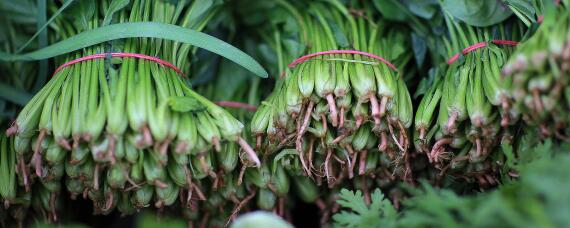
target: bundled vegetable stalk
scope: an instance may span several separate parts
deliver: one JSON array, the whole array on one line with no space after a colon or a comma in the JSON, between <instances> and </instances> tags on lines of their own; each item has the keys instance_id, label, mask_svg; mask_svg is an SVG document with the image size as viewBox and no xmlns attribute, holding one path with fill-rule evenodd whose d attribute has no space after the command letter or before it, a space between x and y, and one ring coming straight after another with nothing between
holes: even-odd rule
<instances>
[{"instance_id":1,"label":"bundled vegetable stalk","mask_svg":"<svg viewBox=\"0 0 570 228\"><path fill-rule=\"evenodd\" d=\"M179 69L187 69L191 61L188 57L194 53L196 48L185 43L153 38L128 38L90 47L56 58L58 64L94 54L107 53L105 59L93 59L86 61L77 61L57 70L53 77L24 108L7 133L15 136L14 142L18 176L27 192L33 191L39 205L43 205L55 218L56 202L64 186L73 197L81 196L93 202L95 213L108 214L116 208L126 214L133 213L138 209L152 205L158 208L172 205L180 198L182 207L189 207L196 199L205 200L206 185L216 190L222 187L227 176L251 166L260 166L260 162L253 150L242 137L243 124L224 110L192 90ZM202 30L221 8L220 3L196 1L161 1L135 0L130 3L123 1L84 1L75 4L69 14L58 17L52 25L56 33L52 38L54 42L113 23L148 21L179 25L189 29ZM117 52L124 58L114 58ZM147 55L143 59L135 54ZM240 158L242 169L238 168Z\"/></svg>"},{"instance_id":2,"label":"bundled vegetable stalk","mask_svg":"<svg viewBox=\"0 0 570 228\"><path fill-rule=\"evenodd\" d=\"M32 196L30 192L26 192L23 186L18 182L17 175L17 164L15 149L14 140L6 137L5 133L0 133L0 199L3 206L0 210L0 215L2 218L2 225L6 225L6 222L13 221L22 224L28 212L31 202L31 198Z\"/></svg>"},{"instance_id":3,"label":"bundled vegetable stalk","mask_svg":"<svg viewBox=\"0 0 570 228\"><path fill-rule=\"evenodd\" d=\"M277 61L273 63L279 67L282 77L276 84L275 90L258 109L251 123L251 130L256 140L256 146L263 149L267 155L276 152L290 156L293 147L297 154L301 170L290 170L290 164L284 168L289 172L312 177L319 184L325 182L332 188L357 175L373 174L377 168L389 169L388 173L396 172L398 176L410 178L411 171L405 167L409 140L407 128L411 125L412 117L411 98L403 80L401 70L393 66L404 67L410 58L405 31L392 28L381 21L375 23L371 7L356 1L349 3L350 7L363 10L351 11L339 1L320 2L276 1L272 8L263 10L277 15L285 13L296 20L269 19L272 23L259 31L266 44L260 48L271 48L277 55ZM384 156L389 157L392 162L389 167L378 167L379 159ZM295 58L304 54L308 55L293 62ZM287 62L292 62L289 68L284 69ZM325 55L310 55L326 51ZM388 61L382 61L377 58L381 57Z\"/></svg>"},{"instance_id":4,"label":"bundled vegetable stalk","mask_svg":"<svg viewBox=\"0 0 570 228\"><path fill-rule=\"evenodd\" d=\"M523 120L529 125L538 129L542 136L549 137L555 137L561 140L570 140L570 132L568 128L570 121L567 114L570 109L570 91L568 75L570 54L570 14L568 10L570 6L569 1L560 1L559 5L551 5L545 8L545 18L538 28L534 35L521 45L503 70L504 79L514 81L511 90L515 102L514 106L522 112Z\"/></svg>"},{"instance_id":5,"label":"bundled vegetable stalk","mask_svg":"<svg viewBox=\"0 0 570 228\"><path fill-rule=\"evenodd\" d=\"M448 172L486 186L496 184L495 176L496 166L503 159L501 155L494 153L496 146L503 142L508 142L513 134L515 126L520 115L517 109L512 107L513 94L511 92L512 80L501 77L500 70L511 55L517 42L522 39L525 28L520 21L509 21L490 27L473 27L456 21L447 13L446 22L450 37L442 39L447 53L447 62L438 66L436 75L429 90L425 93L419 105L415 118L414 144L417 150L426 154L430 162L441 171L440 176Z\"/></svg>"}]
</instances>

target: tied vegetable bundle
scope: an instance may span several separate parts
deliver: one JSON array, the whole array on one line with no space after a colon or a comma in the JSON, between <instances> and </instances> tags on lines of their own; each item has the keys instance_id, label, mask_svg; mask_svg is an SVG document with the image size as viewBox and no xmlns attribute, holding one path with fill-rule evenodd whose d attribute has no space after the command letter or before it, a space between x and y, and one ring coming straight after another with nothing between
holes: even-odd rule
<instances>
[{"instance_id":1,"label":"tied vegetable bundle","mask_svg":"<svg viewBox=\"0 0 570 228\"><path fill-rule=\"evenodd\" d=\"M243 125L226 111L193 91L177 69L187 69L196 48L181 42L152 38L131 38L88 47L57 58L55 63L62 63L99 53L136 53L161 59L115 58L110 54L105 58L78 62L58 69L46 86L25 106L11 128L6 131L14 137L14 148L18 166L18 177L27 192L33 191L35 196L50 195L46 209L53 214L49 219L56 220L57 199L64 186L73 198L80 195L93 201L95 213L107 214L118 208L122 213L129 214L141 208L153 205L158 208L175 204L179 198L182 207L187 208L196 204L195 199L205 200L204 191L211 189L217 190L232 181L222 181L240 166L244 167L259 166L260 162L252 149L242 137ZM135 0L131 1L84 1L76 3L67 14L57 17L52 27L58 32L51 38L56 42L116 22L137 22L148 21L179 25L184 28L202 30L219 11L221 2L183 1L159 1ZM162 61L174 64L170 67Z\"/></svg>"},{"instance_id":2,"label":"tied vegetable bundle","mask_svg":"<svg viewBox=\"0 0 570 228\"><path fill-rule=\"evenodd\" d=\"M561 1L556 5L551 5L545 9L545 18L533 36L520 46L503 70L504 78L514 81L511 89L515 102L514 106L520 110L525 122L539 131L542 136L553 137L566 141L570 140L570 132L568 128L570 121L568 113L570 109L570 91L568 74L570 67L569 63L570 57L570 24L569 1Z\"/></svg>"},{"instance_id":3,"label":"tied vegetable bundle","mask_svg":"<svg viewBox=\"0 0 570 228\"><path fill-rule=\"evenodd\" d=\"M331 188L342 183L344 178L352 178L356 175L377 175L376 169L384 169L389 175L394 172L401 177L411 178L411 171L405 167L409 142L407 130L412 121L412 105L410 95L405 85L402 72L393 66L404 67L410 58L406 38L406 32L392 28L381 21L375 22L375 16L367 4L352 0L348 5L356 10L350 10L338 1L318 2L276 1L265 10L274 15L285 15L296 20L275 18L259 32L266 44L259 47L261 51L269 49L277 54L277 61L267 61L281 71L282 79L278 80L274 91L258 109L251 123L251 130L256 140L256 146L276 162L286 163L285 168L292 176L312 176L319 184L325 181ZM341 50L325 55L320 55L290 64L288 69L285 65L301 55L323 52ZM365 54L349 54L348 50L366 52ZM373 58L370 54L384 58L386 62ZM291 151L296 152L297 159L291 158ZM380 167L380 160L389 161ZM274 157L270 155L276 152L280 152Z\"/></svg>"},{"instance_id":4,"label":"tied vegetable bundle","mask_svg":"<svg viewBox=\"0 0 570 228\"><path fill-rule=\"evenodd\" d=\"M446 23L449 34L449 38L444 38L442 43L446 50L446 64L442 63L436 69L429 88L419 104L414 121L414 143L417 151L425 153L432 164L441 171L438 175L448 174L487 186L496 184L497 166L505 159L503 155L493 152L500 143L510 141L520 115L517 109L512 107L513 94L511 92L512 80L501 77L500 71L513 52L517 41L521 40L526 29L520 21L509 21L490 27L473 27L454 20L450 15L446 14Z\"/></svg>"},{"instance_id":5,"label":"tied vegetable bundle","mask_svg":"<svg viewBox=\"0 0 570 228\"><path fill-rule=\"evenodd\" d=\"M26 192L23 186L18 183L16 167L17 166L16 155L14 148L14 140L8 137L2 132L0 136L0 199L3 205L0 209L0 218L2 218L1 225L5 226L12 221L23 221L28 213L28 208L30 207L32 199L32 195L30 192ZM48 193L46 200L48 200L43 202L50 202ZM43 196L39 196L35 198L40 198Z\"/></svg>"}]
</instances>

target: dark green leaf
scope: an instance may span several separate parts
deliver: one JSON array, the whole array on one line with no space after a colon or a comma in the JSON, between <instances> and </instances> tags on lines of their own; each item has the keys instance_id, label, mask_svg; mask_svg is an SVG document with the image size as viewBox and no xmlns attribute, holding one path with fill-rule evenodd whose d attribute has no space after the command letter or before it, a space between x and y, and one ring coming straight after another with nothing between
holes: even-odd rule
<instances>
[{"instance_id":1,"label":"dark green leaf","mask_svg":"<svg viewBox=\"0 0 570 228\"><path fill-rule=\"evenodd\" d=\"M412 33L412 48L414 52L414 56L417 64L420 68L422 66L427 52L427 44L424 38L415 33Z\"/></svg>"},{"instance_id":2,"label":"dark green leaf","mask_svg":"<svg viewBox=\"0 0 570 228\"><path fill-rule=\"evenodd\" d=\"M452 15L470 25L483 27L493 25L503 21L512 15L512 11L500 1L496 0L443 0L443 7Z\"/></svg>"}]
</instances>

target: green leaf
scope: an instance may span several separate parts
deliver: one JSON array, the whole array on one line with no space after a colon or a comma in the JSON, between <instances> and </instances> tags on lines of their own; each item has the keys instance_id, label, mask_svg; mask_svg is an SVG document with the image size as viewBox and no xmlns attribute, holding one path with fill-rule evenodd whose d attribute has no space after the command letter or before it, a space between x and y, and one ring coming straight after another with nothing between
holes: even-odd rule
<instances>
[{"instance_id":1,"label":"green leaf","mask_svg":"<svg viewBox=\"0 0 570 228\"><path fill-rule=\"evenodd\" d=\"M220 55L238 64L261 77L265 78L269 75L262 66L251 57L242 51L221 40L209 35L193 30L174 25L154 22L133 22L129 23L114 24L83 32L67 39L38 50L23 54L12 54L4 52L0 52L0 60L7 61L31 61L45 59L64 54L104 42L119 39L140 37L166 39L190 44L202 48Z\"/></svg>"},{"instance_id":2,"label":"green leaf","mask_svg":"<svg viewBox=\"0 0 570 228\"><path fill-rule=\"evenodd\" d=\"M427 52L427 44L425 38L421 37L417 34L415 32L413 33L412 34L412 48L414 52L414 56L417 64L420 68L422 66Z\"/></svg>"},{"instance_id":3,"label":"green leaf","mask_svg":"<svg viewBox=\"0 0 570 228\"><path fill-rule=\"evenodd\" d=\"M188 96L173 96L168 99L168 104L173 111L180 112L197 112L206 110L206 106L205 106L195 98Z\"/></svg>"},{"instance_id":4,"label":"green leaf","mask_svg":"<svg viewBox=\"0 0 570 228\"><path fill-rule=\"evenodd\" d=\"M110 24L111 20L113 19L113 15L125 7L129 4L130 0L113 0L110 5L106 13L105 14L102 26L106 26L106 25Z\"/></svg>"},{"instance_id":5,"label":"green leaf","mask_svg":"<svg viewBox=\"0 0 570 228\"><path fill-rule=\"evenodd\" d=\"M52 23L62 12L74 2L74 0L67 0L50 18L41 28L37 30L35 34L23 45L15 52L18 53L20 52L30 44L42 31L46 29L48 25Z\"/></svg>"},{"instance_id":6,"label":"green leaf","mask_svg":"<svg viewBox=\"0 0 570 228\"><path fill-rule=\"evenodd\" d=\"M70 15L72 15L75 20L74 22L77 27L81 30L87 30L89 27L89 22L94 15L94 14L96 10L95 1L93 0L81 0L83 1L76 2L69 11L70 11Z\"/></svg>"},{"instance_id":7,"label":"green leaf","mask_svg":"<svg viewBox=\"0 0 570 228\"><path fill-rule=\"evenodd\" d=\"M496 0L443 0L443 7L452 15L470 25L483 27L493 25L503 21L512 15L512 11L500 1Z\"/></svg>"},{"instance_id":8,"label":"green leaf","mask_svg":"<svg viewBox=\"0 0 570 228\"><path fill-rule=\"evenodd\" d=\"M398 2L394 2L393 0L374 0L374 5L378 11L380 11L382 15L388 19L393 20L400 21L404 21L408 19L407 14L401 11L403 9L397 4L402 4Z\"/></svg>"}]
</instances>

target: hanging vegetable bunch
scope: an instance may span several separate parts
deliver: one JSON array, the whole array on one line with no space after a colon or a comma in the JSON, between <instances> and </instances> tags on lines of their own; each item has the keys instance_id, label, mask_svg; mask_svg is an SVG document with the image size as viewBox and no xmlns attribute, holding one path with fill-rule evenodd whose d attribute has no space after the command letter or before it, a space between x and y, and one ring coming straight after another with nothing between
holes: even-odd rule
<instances>
[{"instance_id":1,"label":"hanging vegetable bunch","mask_svg":"<svg viewBox=\"0 0 570 228\"><path fill-rule=\"evenodd\" d=\"M251 130L256 138L256 146L269 154L280 152L274 159L288 158L284 167L293 175L304 175L314 178L318 184L325 182L331 187L341 184L342 179L372 173L378 168L386 169L403 168L396 173L402 176L409 142L407 130L412 120L412 106L410 96L403 80L401 70L393 66L404 67L411 56L407 52L405 32L390 28L382 22L375 23L371 9L354 0L350 5L356 9L351 11L338 1L320 2L290 2L276 1L276 7L268 13L280 16L259 32L271 49L278 54L274 65L278 65L282 79L278 80L274 91L258 109L251 123ZM380 167L381 157L389 157L388 167ZM297 159L291 159L290 148L295 150ZM282 20L284 14L296 20ZM295 61L292 60L304 54L308 55Z\"/></svg>"},{"instance_id":2,"label":"hanging vegetable bunch","mask_svg":"<svg viewBox=\"0 0 570 228\"><path fill-rule=\"evenodd\" d=\"M544 137L555 137L562 140L570 140L570 132L568 128L570 121L567 114L570 109L570 91L568 75L570 54L570 14L568 9L570 1L559 1L556 5L552 4L545 8L544 19L533 36L520 46L503 70L504 78L513 81L512 93L515 101L515 107L522 111L524 122L537 129Z\"/></svg>"},{"instance_id":3,"label":"hanging vegetable bunch","mask_svg":"<svg viewBox=\"0 0 570 228\"><path fill-rule=\"evenodd\" d=\"M474 27L455 20L446 11L446 21L449 37L442 39L448 59L438 67L430 89L425 93L418 107L414 123L414 143L417 150L426 154L430 162L441 171L440 176L447 173L487 186L496 184L495 175L497 170L495 166L505 159L498 153L493 153L501 142L508 142L514 131L515 125L520 117L518 110L512 107L513 94L511 92L512 80L501 77L500 72L526 29L520 21L509 21L489 27Z\"/></svg>"},{"instance_id":4,"label":"hanging vegetable bunch","mask_svg":"<svg viewBox=\"0 0 570 228\"><path fill-rule=\"evenodd\" d=\"M116 208L127 215L140 208L152 206L159 208L175 204L179 198L182 208L190 208L197 214L196 199L206 200L205 194L231 184L232 172L241 168L259 166L260 162L255 153L242 136L243 125L226 111L190 89L180 69L188 69L196 48L186 43L158 38L130 38L92 46L55 58L58 64L67 63L58 69L46 86L26 105L7 133L13 135L18 177L27 192L33 191L41 200L44 209L52 214L50 220L56 220L57 199L63 187L74 197L81 196L92 200L96 214L108 214ZM67 14L57 18L52 26L56 32L52 38L54 42L78 39L73 37L115 23L152 21L162 23L157 29L172 24L178 25L177 30L202 30L221 8L220 2L204 1L135 1L83 1L72 6ZM234 48L224 43L219 45L228 48Z\"/></svg>"}]
</instances>

